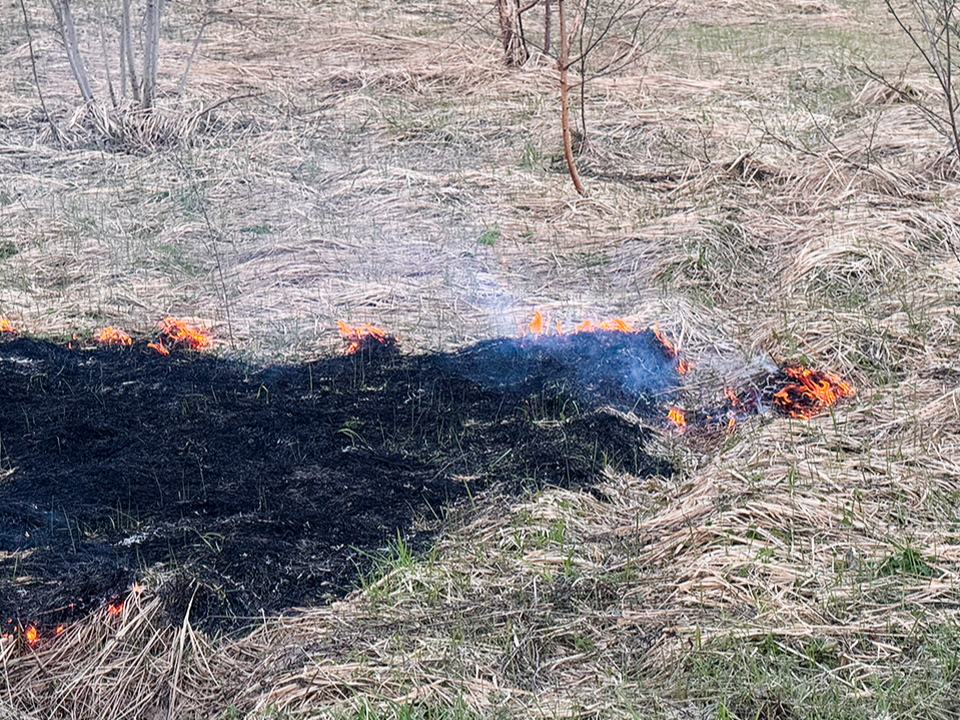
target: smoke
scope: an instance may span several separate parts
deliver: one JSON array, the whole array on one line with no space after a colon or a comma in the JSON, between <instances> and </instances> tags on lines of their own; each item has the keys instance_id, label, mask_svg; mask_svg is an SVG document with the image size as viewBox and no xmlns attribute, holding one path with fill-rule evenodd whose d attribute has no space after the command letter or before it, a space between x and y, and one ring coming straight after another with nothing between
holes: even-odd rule
<instances>
[{"instance_id":1,"label":"smoke","mask_svg":"<svg viewBox=\"0 0 960 720\"><path fill-rule=\"evenodd\" d=\"M546 392L570 395L586 408L608 405L622 411L631 411L641 415L661 415L660 406L676 397L680 388L679 362L675 352L651 331L631 332L595 330L567 335L532 335L521 338L502 338L482 342L443 357L447 368L485 388L503 392L524 394Z\"/></svg>"}]
</instances>

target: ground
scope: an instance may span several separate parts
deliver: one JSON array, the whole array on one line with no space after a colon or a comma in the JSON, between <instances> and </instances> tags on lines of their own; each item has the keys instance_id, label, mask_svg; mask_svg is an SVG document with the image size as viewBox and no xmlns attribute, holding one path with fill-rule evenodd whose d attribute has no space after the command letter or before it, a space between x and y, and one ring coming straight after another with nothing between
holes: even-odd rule
<instances>
[{"instance_id":1,"label":"ground","mask_svg":"<svg viewBox=\"0 0 960 720\"><path fill-rule=\"evenodd\" d=\"M258 618L341 598L371 572L384 548L398 540L421 551L446 513L469 496L495 486L500 493L530 491L541 485L588 487L607 465L642 474L671 473L670 462L645 455L644 446L651 433L636 414L662 424L666 394L680 390L674 357L654 334L598 331L565 338L498 341L447 354L408 356L370 336L361 337L358 351L300 365L273 365L261 368L191 351L162 355L146 340L128 346L81 349L10 335L0 348L5 473L0 594L7 634L21 639L29 629L45 641L67 624L122 605L132 585L154 587L172 624L189 620L208 633L241 632ZM643 360L649 365L645 382L625 388L617 381L634 378Z\"/></svg>"},{"instance_id":2,"label":"ground","mask_svg":"<svg viewBox=\"0 0 960 720\"><path fill-rule=\"evenodd\" d=\"M186 316L209 327L220 345L203 363L254 370L343 362L336 320L381 325L400 339L403 358L423 358L521 334L539 309L549 328L618 316L640 329L658 324L695 367L681 399L691 413L774 367L796 362L840 374L857 394L809 421L762 413L727 432L644 426L643 451L671 468L658 474L599 461L584 485L536 484L530 467L511 466L512 490L497 484L471 491L423 526L431 537L411 548L401 534L352 593L220 636L185 616L171 624L168 601L148 582L127 596L121 611L92 612L53 637L2 643L2 708L16 717L679 717L798 718L953 717L957 716L959 424L956 402L960 276L956 157L912 101L939 109L938 88L882 1L677 3L665 17L664 34L629 66L576 87L579 163L587 194L576 194L562 164L556 64L535 50L521 68L504 64L493 3L231 2L169 4L161 44L159 113L146 117L127 107L111 111L103 57L116 57L115 4L105 4L103 53L95 5L76 2L77 28L100 104L83 107L45 5L27 2L31 45L19 3L0 9L0 310L25 337L82 345L107 324L146 336L164 315ZM190 394L177 399L186 421L216 408ZM10 483L16 472L4 430L0 467ZM897 79L902 95L869 78L872 71ZM536 9L525 24L533 42L543 31ZM243 384L237 403L267 402ZM544 433L573 419L547 413ZM4 400L4 423L21 421Z\"/></svg>"}]
</instances>

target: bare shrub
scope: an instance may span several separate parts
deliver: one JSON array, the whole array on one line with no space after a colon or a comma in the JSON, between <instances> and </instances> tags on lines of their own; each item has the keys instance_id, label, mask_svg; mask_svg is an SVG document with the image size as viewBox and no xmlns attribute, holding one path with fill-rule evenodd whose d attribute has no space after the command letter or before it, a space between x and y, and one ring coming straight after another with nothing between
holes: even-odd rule
<instances>
[{"instance_id":1,"label":"bare shrub","mask_svg":"<svg viewBox=\"0 0 960 720\"><path fill-rule=\"evenodd\" d=\"M869 68L864 69L865 74L887 87L901 100L915 106L923 116L945 139L954 158L960 160L960 80L960 9L956 0L911 0L901 3L885 0L888 11L919 52L924 62L933 75L940 93L935 103L927 102L902 80L893 80Z\"/></svg>"},{"instance_id":2,"label":"bare shrub","mask_svg":"<svg viewBox=\"0 0 960 720\"><path fill-rule=\"evenodd\" d=\"M86 107L74 114L74 119L90 119L95 132L115 147L127 149L150 149L176 141L170 133L178 127L189 128L197 126L198 118L160 118L155 113L158 89L158 70L160 59L160 32L166 0L122 0L119 17L105 17L103 7L99 5L96 12L97 32L104 70L108 98L97 97L87 68L71 0L49 0L58 33L74 78ZM187 77L204 31L217 15L212 1L207 4L190 56L177 86L177 98L182 97ZM25 5L24 21L29 26ZM42 92L37 80L37 88L42 100Z\"/></svg>"},{"instance_id":3,"label":"bare shrub","mask_svg":"<svg viewBox=\"0 0 960 720\"><path fill-rule=\"evenodd\" d=\"M514 6L514 0L498 0L501 22L501 34L508 64L517 64L519 57L526 57L528 44L538 47L542 54L555 60L558 72L561 104L561 122L565 162L578 194L585 195L585 190L576 167L570 118L570 89L575 85L580 85L581 146L587 139L585 84L595 78L620 72L656 47L665 35L666 21L676 4L676 0L555 0L533 0L522 7ZM543 11L543 35L538 38L526 34L521 23L522 15L537 8ZM558 21L558 51L556 56L551 54L551 30L554 5ZM577 82L571 82L571 71L577 75Z\"/></svg>"}]
</instances>

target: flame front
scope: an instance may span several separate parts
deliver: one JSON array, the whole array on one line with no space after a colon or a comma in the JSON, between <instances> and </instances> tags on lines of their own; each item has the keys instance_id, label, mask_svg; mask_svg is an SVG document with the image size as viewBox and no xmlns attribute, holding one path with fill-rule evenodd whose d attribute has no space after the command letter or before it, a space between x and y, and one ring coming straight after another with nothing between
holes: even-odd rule
<instances>
[{"instance_id":1,"label":"flame front","mask_svg":"<svg viewBox=\"0 0 960 720\"><path fill-rule=\"evenodd\" d=\"M0 333L14 333L16 332L9 320L5 317L0 316Z\"/></svg>"},{"instance_id":2,"label":"flame front","mask_svg":"<svg viewBox=\"0 0 960 720\"><path fill-rule=\"evenodd\" d=\"M532 334L538 335L543 332L543 320L540 312L535 310L534 319L529 323L528 327Z\"/></svg>"},{"instance_id":3,"label":"flame front","mask_svg":"<svg viewBox=\"0 0 960 720\"><path fill-rule=\"evenodd\" d=\"M124 332L116 329L112 325L104 328L95 334L95 340L99 343L109 345L129 346L133 343L130 336Z\"/></svg>"},{"instance_id":4,"label":"flame front","mask_svg":"<svg viewBox=\"0 0 960 720\"><path fill-rule=\"evenodd\" d=\"M791 417L809 419L824 409L831 406L843 397L849 397L855 395L855 390L838 376L832 373L814 370L800 366L788 366L783 368L783 373L796 382L788 382L774 394L774 403Z\"/></svg>"},{"instance_id":5,"label":"flame front","mask_svg":"<svg viewBox=\"0 0 960 720\"><path fill-rule=\"evenodd\" d=\"M657 338L664 347L670 357L674 357L678 355L678 350L669 339L668 337L659 331L658 323L653 325L652 330Z\"/></svg>"},{"instance_id":6,"label":"flame front","mask_svg":"<svg viewBox=\"0 0 960 720\"><path fill-rule=\"evenodd\" d=\"M385 345L388 343L388 335L384 329L368 324L361 326L352 326L342 321L337 321L341 336L346 343L345 351L349 354L355 353L362 347L364 342L367 338L371 338Z\"/></svg>"},{"instance_id":7,"label":"flame front","mask_svg":"<svg viewBox=\"0 0 960 720\"><path fill-rule=\"evenodd\" d=\"M206 347L210 344L210 339L205 329L190 325L181 320L170 317L166 317L158 323L162 338L166 338L172 345L195 350L199 350Z\"/></svg>"},{"instance_id":8,"label":"flame front","mask_svg":"<svg viewBox=\"0 0 960 720\"><path fill-rule=\"evenodd\" d=\"M613 318L606 321L593 321L586 319L575 326L575 333L586 332L593 332L598 330L602 330L631 333L636 331L628 323L619 318Z\"/></svg>"},{"instance_id":9,"label":"flame front","mask_svg":"<svg viewBox=\"0 0 960 720\"><path fill-rule=\"evenodd\" d=\"M683 429L686 427L687 423L684 411L675 407L669 410L668 415L668 419L671 420L678 429Z\"/></svg>"},{"instance_id":10,"label":"flame front","mask_svg":"<svg viewBox=\"0 0 960 720\"><path fill-rule=\"evenodd\" d=\"M625 321L618 317L603 321L585 319L574 326L574 333L592 332L600 330L631 333L635 332L634 328ZM520 335L524 334L527 330L534 335L547 334L547 322L539 310L536 310L530 323L527 324L525 329L521 327ZM560 320L555 320L556 333L559 337L565 334Z\"/></svg>"}]
</instances>

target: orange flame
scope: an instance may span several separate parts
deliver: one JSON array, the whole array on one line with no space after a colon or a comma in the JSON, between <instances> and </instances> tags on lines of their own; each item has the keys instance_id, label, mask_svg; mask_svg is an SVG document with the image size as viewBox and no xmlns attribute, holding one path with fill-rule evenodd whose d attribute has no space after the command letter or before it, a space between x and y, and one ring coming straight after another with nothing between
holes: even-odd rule
<instances>
[{"instance_id":1,"label":"orange flame","mask_svg":"<svg viewBox=\"0 0 960 720\"><path fill-rule=\"evenodd\" d=\"M671 420L678 429L684 429L687 424L684 412L678 408L671 408L668 413L668 419Z\"/></svg>"},{"instance_id":2,"label":"orange flame","mask_svg":"<svg viewBox=\"0 0 960 720\"><path fill-rule=\"evenodd\" d=\"M655 335L664 347L670 357L676 357L678 354L678 350L669 339L660 331L657 323L653 325L652 330Z\"/></svg>"},{"instance_id":3,"label":"orange flame","mask_svg":"<svg viewBox=\"0 0 960 720\"><path fill-rule=\"evenodd\" d=\"M805 419L809 419L824 409L831 406L841 398L853 396L856 392L850 385L842 380L835 374L799 366L783 367L783 372L796 382L786 383L774 396L774 402L792 417Z\"/></svg>"},{"instance_id":4,"label":"orange flame","mask_svg":"<svg viewBox=\"0 0 960 720\"><path fill-rule=\"evenodd\" d=\"M160 339L157 343L148 343L147 346L148 347L155 350L161 355L168 355L170 354L168 349L164 347Z\"/></svg>"},{"instance_id":5,"label":"orange flame","mask_svg":"<svg viewBox=\"0 0 960 720\"><path fill-rule=\"evenodd\" d=\"M634 332L633 328L623 320L619 318L614 318L610 320L600 323L600 328L606 330L631 333Z\"/></svg>"},{"instance_id":6,"label":"orange flame","mask_svg":"<svg viewBox=\"0 0 960 720\"><path fill-rule=\"evenodd\" d=\"M5 317L0 316L0 333L15 333L16 331L13 327L9 320Z\"/></svg>"},{"instance_id":7,"label":"orange flame","mask_svg":"<svg viewBox=\"0 0 960 720\"><path fill-rule=\"evenodd\" d=\"M123 600L108 603L107 608L108 613L112 615L118 615L122 612L124 605Z\"/></svg>"},{"instance_id":8,"label":"orange flame","mask_svg":"<svg viewBox=\"0 0 960 720\"><path fill-rule=\"evenodd\" d=\"M340 331L341 336L347 344L345 351L349 354L357 352L361 347L365 338L371 337L383 344L387 344L388 336L385 330L369 324L361 326L352 326L342 321L337 321Z\"/></svg>"},{"instance_id":9,"label":"orange flame","mask_svg":"<svg viewBox=\"0 0 960 720\"><path fill-rule=\"evenodd\" d=\"M162 339L164 337L175 346L179 346L194 350L199 350L210 345L210 339L205 329L190 325L181 320L170 317L166 317L158 323Z\"/></svg>"},{"instance_id":10,"label":"orange flame","mask_svg":"<svg viewBox=\"0 0 960 720\"><path fill-rule=\"evenodd\" d=\"M24 636L28 645L33 646L37 641L38 635L38 631L35 625L30 624L26 629L24 633Z\"/></svg>"},{"instance_id":11,"label":"orange flame","mask_svg":"<svg viewBox=\"0 0 960 720\"><path fill-rule=\"evenodd\" d=\"M116 329L110 326L104 328L95 334L95 340L101 344L110 345L130 346L132 343L131 337L124 332Z\"/></svg>"},{"instance_id":12,"label":"orange flame","mask_svg":"<svg viewBox=\"0 0 960 720\"><path fill-rule=\"evenodd\" d=\"M631 333L635 331L633 327L625 321L619 318L614 318L604 321L594 321L586 319L574 326L574 333L589 332L600 330ZM533 320L526 326L532 334L538 335L545 333L545 321L542 315L539 311L535 311ZM556 319L555 323L558 336L564 334L562 326L560 321Z\"/></svg>"},{"instance_id":13,"label":"orange flame","mask_svg":"<svg viewBox=\"0 0 960 720\"><path fill-rule=\"evenodd\" d=\"M543 332L543 320L540 311L535 311L533 320L527 325L532 334L538 335Z\"/></svg>"}]
</instances>

